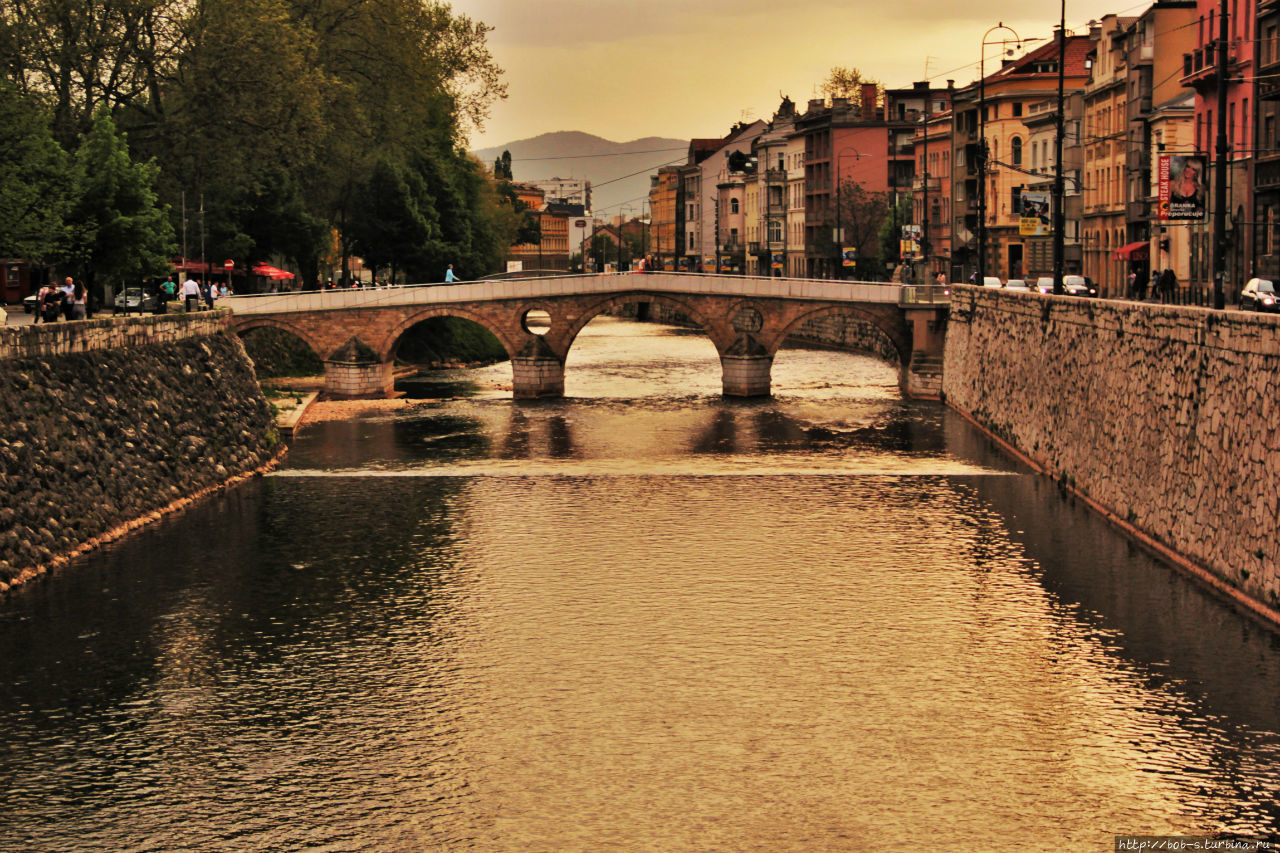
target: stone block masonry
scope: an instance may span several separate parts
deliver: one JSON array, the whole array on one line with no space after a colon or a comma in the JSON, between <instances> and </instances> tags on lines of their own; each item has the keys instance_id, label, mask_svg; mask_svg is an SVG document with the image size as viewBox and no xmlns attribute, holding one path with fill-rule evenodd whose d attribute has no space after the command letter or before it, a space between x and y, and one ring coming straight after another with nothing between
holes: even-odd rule
<instances>
[{"instance_id":1,"label":"stone block masonry","mask_svg":"<svg viewBox=\"0 0 1280 853\"><path fill-rule=\"evenodd\" d=\"M272 415L239 340L225 333L222 311L0 328L0 591L198 496L259 471L275 460L279 447Z\"/></svg>"},{"instance_id":2,"label":"stone block masonry","mask_svg":"<svg viewBox=\"0 0 1280 853\"><path fill-rule=\"evenodd\" d=\"M1205 309L1022 294L959 287L954 291L946 340L943 391L946 400L1113 517L1186 560L1189 567L1270 620L1280 616L1280 523L1280 393L1280 317Z\"/></svg>"}]
</instances>

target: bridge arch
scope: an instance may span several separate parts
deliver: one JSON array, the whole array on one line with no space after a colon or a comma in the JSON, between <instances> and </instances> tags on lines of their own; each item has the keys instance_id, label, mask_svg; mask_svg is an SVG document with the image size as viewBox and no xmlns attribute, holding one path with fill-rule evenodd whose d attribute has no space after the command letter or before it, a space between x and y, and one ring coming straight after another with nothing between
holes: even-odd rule
<instances>
[{"instance_id":1,"label":"bridge arch","mask_svg":"<svg viewBox=\"0 0 1280 853\"><path fill-rule=\"evenodd\" d=\"M797 333L805 324L831 316L849 317L877 333L883 342L888 344L897 357L897 366L901 367L910 364L912 352L911 331L900 318L887 317L884 313L865 309L855 305L835 305L819 307L794 317L771 343L769 347L769 354L773 357L789 337ZM877 356L882 356L873 347L855 347L858 351Z\"/></svg>"},{"instance_id":2,"label":"bridge arch","mask_svg":"<svg viewBox=\"0 0 1280 853\"><path fill-rule=\"evenodd\" d=\"M322 360L328 357L331 353L325 351L323 343L312 336L304 329L277 316L267 315L253 317L234 323L230 327L237 337L241 339L248 333L255 330L267 328L279 330L292 335L305 343Z\"/></svg>"},{"instance_id":3,"label":"bridge arch","mask_svg":"<svg viewBox=\"0 0 1280 853\"><path fill-rule=\"evenodd\" d=\"M641 291L634 291L603 298L582 308L576 319L564 333L564 355L566 356L574 341L589 322L609 310L638 302L644 302L660 304L686 316L706 333L719 352L723 348L712 323L688 302L663 294Z\"/></svg>"},{"instance_id":4,"label":"bridge arch","mask_svg":"<svg viewBox=\"0 0 1280 853\"><path fill-rule=\"evenodd\" d=\"M407 331L417 325L428 320L440 317L455 317L476 323L494 335L507 353L509 358L515 358L520 348L513 340L509 332L483 314L454 306L442 306L421 309L408 315L390 329L377 349L381 361L386 362L392 361L401 340ZM515 317L517 324L521 318Z\"/></svg>"}]
</instances>

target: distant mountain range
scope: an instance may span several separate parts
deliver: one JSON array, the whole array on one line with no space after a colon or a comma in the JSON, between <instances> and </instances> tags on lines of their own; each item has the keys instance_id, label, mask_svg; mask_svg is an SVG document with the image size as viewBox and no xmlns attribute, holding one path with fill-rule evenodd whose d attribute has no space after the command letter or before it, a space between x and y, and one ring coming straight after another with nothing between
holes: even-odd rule
<instances>
[{"instance_id":1,"label":"distant mountain range","mask_svg":"<svg viewBox=\"0 0 1280 853\"><path fill-rule=\"evenodd\" d=\"M648 137L623 143L615 142L582 132L562 131L549 133L499 146L472 151L483 162L490 165L506 150L511 153L513 178L517 181L532 181L556 178L586 179L592 182L592 206L596 212L611 216L618 212L620 206L631 208L639 215L642 202L647 201L650 177L663 165L684 162L689 143L687 139Z\"/></svg>"}]
</instances>

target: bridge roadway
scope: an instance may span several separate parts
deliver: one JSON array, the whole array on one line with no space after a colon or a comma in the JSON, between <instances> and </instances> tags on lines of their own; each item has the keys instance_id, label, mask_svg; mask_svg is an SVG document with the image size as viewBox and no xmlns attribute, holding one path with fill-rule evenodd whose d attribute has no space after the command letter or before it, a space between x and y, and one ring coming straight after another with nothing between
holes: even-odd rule
<instances>
[{"instance_id":1,"label":"bridge roadway","mask_svg":"<svg viewBox=\"0 0 1280 853\"><path fill-rule=\"evenodd\" d=\"M595 316L629 303L652 303L672 308L703 328L721 356L723 391L728 396L768 396L772 361L777 349L806 322L829 315L844 315L883 336L897 353L902 391L909 396L936 397L941 387L941 360L949 302L946 289L933 286L676 273L621 273L617 274L555 276L433 285L290 292L225 297L218 306L231 309L230 327L239 335L264 326L282 329L305 341L325 362L326 391L335 396L371 396L391 392L392 367L399 340L411 327L435 316L457 316L480 323L497 337L511 358L515 398L555 397L563 394L565 360L577 334ZM530 331L529 312L544 311L550 316L549 329Z\"/></svg>"}]
</instances>

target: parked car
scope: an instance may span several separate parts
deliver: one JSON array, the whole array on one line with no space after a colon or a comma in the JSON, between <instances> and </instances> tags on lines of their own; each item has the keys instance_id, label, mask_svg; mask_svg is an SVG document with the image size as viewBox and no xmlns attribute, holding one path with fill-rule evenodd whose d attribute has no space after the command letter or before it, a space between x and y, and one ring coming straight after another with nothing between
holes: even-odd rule
<instances>
[{"instance_id":1,"label":"parked car","mask_svg":"<svg viewBox=\"0 0 1280 853\"><path fill-rule=\"evenodd\" d=\"M1246 284L1240 296L1240 310L1248 310L1272 312L1280 312L1280 296L1277 292L1273 281L1259 278L1252 278Z\"/></svg>"},{"instance_id":2,"label":"parked car","mask_svg":"<svg viewBox=\"0 0 1280 853\"><path fill-rule=\"evenodd\" d=\"M990 276L984 276L982 286L989 288L1000 288L1002 285L998 277Z\"/></svg>"},{"instance_id":3,"label":"parked car","mask_svg":"<svg viewBox=\"0 0 1280 853\"><path fill-rule=\"evenodd\" d=\"M1024 292L1029 292L1030 288L1026 280L1018 278L1010 279L1004 285L1005 289Z\"/></svg>"},{"instance_id":4,"label":"parked car","mask_svg":"<svg viewBox=\"0 0 1280 853\"><path fill-rule=\"evenodd\" d=\"M114 313L140 313L153 312L157 304L157 295L146 291L141 287L126 287L122 292L116 295L113 309Z\"/></svg>"},{"instance_id":5,"label":"parked car","mask_svg":"<svg viewBox=\"0 0 1280 853\"><path fill-rule=\"evenodd\" d=\"M1042 276L1037 279L1036 286L1036 290L1043 294L1049 294L1053 293L1054 287L1054 279L1050 276Z\"/></svg>"},{"instance_id":6,"label":"parked car","mask_svg":"<svg viewBox=\"0 0 1280 853\"><path fill-rule=\"evenodd\" d=\"M1089 277L1080 275L1063 275L1063 284L1064 292L1068 295L1090 297L1097 297L1097 288L1095 283Z\"/></svg>"}]
</instances>

